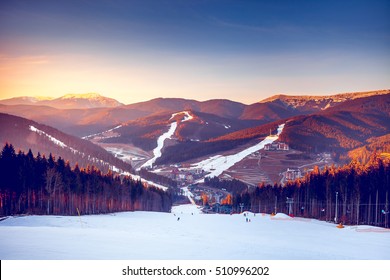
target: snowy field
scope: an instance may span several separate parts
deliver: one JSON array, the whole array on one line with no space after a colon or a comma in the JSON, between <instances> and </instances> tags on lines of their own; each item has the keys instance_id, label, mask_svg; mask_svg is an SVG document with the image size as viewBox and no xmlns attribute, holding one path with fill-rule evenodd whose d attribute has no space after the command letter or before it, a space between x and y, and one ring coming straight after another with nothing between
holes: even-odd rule
<instances>
[{"instance_id":1,"label":"snowy field","mask_svg":"<svg viewBox=\"0 0 390 280\"><path fill-rule=\"evenodd\" d=\"M390 230L367 226L349 227L339 229L333 224L307 219L291 218L281 213L275 216L248 213L246 218L243 214L231 215L211 215L201 214L199 209L193 204L173 207L172 213L138 212L129 212L104 215L82 216L36 216L10 217L0 222L0 260L21 259L103 259L155 259L160 260L181 259L185 260L202 259L271 259L275 260L294 259L377 259L390 260ZM252 222L246 222L247 216Z\"/></svg>"}]
</instances>

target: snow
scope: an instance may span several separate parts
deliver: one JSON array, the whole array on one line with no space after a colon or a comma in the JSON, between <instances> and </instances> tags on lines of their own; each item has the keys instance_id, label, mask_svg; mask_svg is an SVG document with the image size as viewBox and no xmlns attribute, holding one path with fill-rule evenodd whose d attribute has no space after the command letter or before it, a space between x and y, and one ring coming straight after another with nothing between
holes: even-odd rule
<instances>
[{"instance_id":1,"label":"snow","mask_svg":"<svg viewBox=\"0 0 390 280\"><path fill-rule=\"evenodd\" d=\"M177 128L177 122L172 122L168 131L163 134L158 138L157 142L157 146L153 151L153 158L150 159L142 165L139 169L143 168L148 167L152 168L153 165L157 159L157 158L161 157L162 153L162 150L164 146L164 143L166 139L170 139L174 134ZM184 111L172 114L170 119L168 120L171 120L178 115L182 115L183 114L185 115L181 122L185 122L193 119L193 116L187 111Z\"/></svg>"},{"instance_id":2,"label":"snow","mask_svg":"<svg viewBox=\"0 0 390 280\"><path fill-rule=\"evenodd\" d=\"M44 135L46 137L55 144L63 148L65 147L69 147L66 144L59 140L55 138L43 131L38 129L35 127L31 125L29 127L30 131L36 132L36 133L40 135Z\"/></svg>"},{"instance_id":3,"label":"snow","mask_svg":"<svg viewBox=\"0 0 390 280\"><path fill-rule=\"evenodd\" d=\"M89 156L88 154L88 159L94 162L100 162L100 163L108 166L111 171L124 175L132 176L131 177L136 180L141 180L141 182L147 185L152 185L158 188L165 190L167 190L167 187L161 185L141 178L139 176L131 174L113 165L111 165L107 162L97 158ZM66 144L50 135L43 131L38 129L33 126L30 125L30 130L46 137L51 141L60 147L69 149L74 153L80 154L83 158L87 155L86 154L66 145ZM118 128L119 126L117 127L112 129L112 130Z\"/></svg>"},{"instance_id":4,"label":"snow","mask_svg":"<svg viewBox=\"0 0 390 280\"><path fill-rule=\"evenodd\" d=\"M121 175L129 176L132 177L133 180L138 180L142 183L147 186L153 186L157 188L161 189L165 191L169 188L157 183L141 178L139 175L135 175L128 172L122 172Z\"/></svg>"},{"instance_id":5,"label":"snow","mask_svg":"<svg viewBox=\"0 0 390 280\"><path fill-rule=\"evenodd\" d=\"M119 125L117 126L116 126L110 129L103 132L93 134L82 137L82 139L86 139L86 140L90 138L97 137L97 136L106 134L112 132L117 129L121 128L124 125ZM117 137L120 135L118 134L114 136L102 136L101 139L103 139Z\"/></svg>"},{"instance_id":6,"label":"snow","mask_svg":"<svg viewBox=\"0 0 390 280\"><path fill-rule=\"evenodd\" d=\"M181 111L183 112L180 112L172 114L172 115L170 119L170 120L174 118L174 117L178 115L185 114L185 116L183 120L180 122L185 122L193 119L193 116L189 113L191 112L185 111Z\"/></svg>"},{"instance_id":7,"label":"snow","mask_svg":"<svg viewBox=\"0 0 390 280\"><path fill-rule=\"evenodd\" d=\"M130 149L123 148L117 147L104 146L104 149L111 153L112 154L116 157L126 162L129 162L143 160L146 158L139 155L134 155L134 152Z\"/></svg>"},{"instance_id":8,"label":"snow","mask_svg":"<svg viewBox=\"0 0 390 280\"><path fill-rule=\"evenodd\" d=\"M92 99L103 98L100 94L96 93L86 93L84 94L67 94L61 97L61 99L76 99L80 98L85 99Z\"/></svg>"},{"instance_id":9,"label":"snow","mask_svg":"<svg viewBox=\"0 0 390 280\"><path fill-rule=\"evenodd\" d=\"M102 160L98 159L97 158L88 156L89 159L95 162L100 162L100 163L108 165L110 170L111 170L120 174L130 176L135 180L139 180L147 186L152 185L163 190L167 190L168 188L159 184L153 182L148 180L146 180L137 175L132 174L121 169ZM83 156L84 158L85 154L73 148L68 146L64 143L48 134L45 132L36 128L35 127L30 125L30 130L46 137L51 141L57 145L63 148L67 148L71 150L73 153L77 153ZM111 131L115 129L121 127L119 126L118 126L114 128L107 131Z\"/></svg>"},{"instance_id":10,"label":"snow","mask_svg":"<svg viewBox=\"0 0 390 280\"><path fill-rule=\"evenodd\" d=\"M265 145L273 142L277 140L279 135L282 133L285 124L278 125L277 135L273 135L266 137L263 141L236 154L225 156L221 155L217 155L209 158L200 162L193 164L189 169L202 169L206 172L211 172L205 177L217 177L243 159L253 153L259 150L264 148ZM205 179L203 179L197 182L201 182Z\"/></svg>"},{"instance_id":11,"label":"snow","mask_svg":"<svg viewBox=\"0 0 390 280\"><path fill-rule=\"evenodd\" d=\"M145 212L126 212L103 215L80 216L32 216L10 217L0 222L0 260L21 259L61 259L114 259L129 260L133 259L154 260L241 259L270 259L274 260L287 259L332 259L385 259L390 260L390 230L369 226L356 226L339 229L334 224L308 219L276 219L268 215L247 213L246 217L241 214L229 215L201 214L197 206L190 204L174 207L171 213ZM252 222L245 222L247 216Z\"/></svg>"},{"instance_id":12,"label":"snow","mask_svg":"<svg viewBox=\"0 0 390 280\"><path fill-rule=\"evenodd\" d=\"M141 168L149 167L151 168L156 160L157 160L157 158L161 157L162 153L161 151L164 145L164 141L167 139L170 139L175 132L177 127L177 124L178 123L174 122L170 124L170 126L169 130L160 136L157 141L157 146L153 151L153 158L150 159L141 166Z\"/></svg>"},{"instance_id":13,"label":"snow","mask_svg":"<svg viewBox=\"0 0 390 280\"><path fill-rule=\"evenodd\" d=\"M191 203L192 205L196 205L194 200L193 197L194 197L193 193L189 191L188 187L183 187L182 190L184 194L184 196L188 196L187 197Z\"/></svg>"}]
</instances>

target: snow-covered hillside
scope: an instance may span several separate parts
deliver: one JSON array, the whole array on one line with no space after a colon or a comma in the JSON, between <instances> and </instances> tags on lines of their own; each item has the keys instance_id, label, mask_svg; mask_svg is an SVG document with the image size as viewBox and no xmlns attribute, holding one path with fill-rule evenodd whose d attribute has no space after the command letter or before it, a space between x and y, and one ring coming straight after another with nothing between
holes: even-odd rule
<instances>
[{"instance_id":1,"label":"snow-covered hillside","mask_svg":"<svg viewBox=\"0 0 390 280\"><path fill-rule=\"evenodd\" d=\"M189 169L201 169L210 173L205 177L216 177L220 175L227 170L251 154L261 149L263 149L266 144L269 144L277 140L279 136L282 132L285 124L278 125L277 135L272 135L267 137L262 141L255 145L239 152L239 153L227 156L219 155L214 156L197 163L193 164ZM204 181L203 179L198 182Z\"/></svg>"},{"instance_id":2,"label":"snow-covered hillside","mask_svg":"<svg viewBox=\"0 0 390 280\"><path fill-rule=\"evenodd\" d=\"M290 218L282 213L272 217L267 215L248 213L245 218L243 214L231 215L212 215L200 214L196 205L184 205L173 208L172 213L140 212L129 212L106 215L82 216L36 216L10 217L0 222L0 260L17 259L217 259L385 259L390 260L390 231L370 226L357 226L338 229L334 224L308 219ZM252 222L246 222L247 216Z\"/></svg>"},{"instance_id":3,"label":"snow-covered hillside","mask_svg":"<svg viewBox=\"0 0 390 280\"><path fill-rule=\"evenodd\" d=\"M105 161L79 151L76 149L67 145L63 142L57 139L51 135L31 125L30 124L29 128L31 131L36 133L39 135L47 138L56 145L64 149L66 149L70 150L73 154L77 154L82 156L83 157L88 157L88 160L95 163L100 163L100 164L108 166L110 170L120 173L124 171L120 169L113 165L112 165Z\"/></svg>"}]
</instances>

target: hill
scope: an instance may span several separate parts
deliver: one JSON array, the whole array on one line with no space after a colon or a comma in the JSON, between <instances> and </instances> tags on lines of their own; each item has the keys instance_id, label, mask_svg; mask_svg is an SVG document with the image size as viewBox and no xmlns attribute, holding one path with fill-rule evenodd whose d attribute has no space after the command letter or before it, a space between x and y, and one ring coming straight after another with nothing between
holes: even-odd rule
<instances>
[{"instance_id":1,"label":"hill","mask_svg":"<svg viewBox=\"0 0 390 280\"><path fill-rule=\"evenodd\" d=\"M0 143L10 143L14 145L16 151L21 150L27 152L30 148L34 151L39 151L47 157L51 152L56 158L60 157L69 160L72 165L78 163L80 167L86 168L89 165L93 165L105 172L110 168L116 167L125 170L131 170L131 166L116 158L105 150L89 141L81 139L77 137L66 134L52 127L45 125L23 118L11 115L0 113Z\"/></svg>"},{"instance_id":2,"label":"hill","mask_svg":"<svg viewBox=\"0 0 390 280\"><path fill-rule=\"evenodd\" d=\"M348 152L348 155L350 159L356 160L364 164L367 163L373 153L377 153L378 154L383 158L390 158L390 134L386 134L386 135L378 137L369 138L366 142L367 142L367 144L360 147L352 150Z\"/></svg>"},{"instance_id":3,"label":"hill","mask_svg":"<svg viewBox=\"0 0 390 280\"><path fill-rule=\"evenodd\" d=\"M365 145L368 139L388 134L390 130L390 94L373 96L343 102L342 104L315 114L300 116L291 119L286 123L286 127L281 136L281 140L286 142L292 147L301 150L313 152L318 152L322 151L342 153L356 148Z\"/></svg>"}]
</instances>

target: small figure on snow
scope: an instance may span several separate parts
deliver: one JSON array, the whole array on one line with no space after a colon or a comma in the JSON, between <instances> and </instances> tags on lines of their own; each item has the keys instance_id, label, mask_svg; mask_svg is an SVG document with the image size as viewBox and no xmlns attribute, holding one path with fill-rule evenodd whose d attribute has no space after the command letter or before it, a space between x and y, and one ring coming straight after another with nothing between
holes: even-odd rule
<instances>
[{"instance_id":1,"label":"small figure on snow","mask_svg":"<svg viewBox=\"0 0 390 280\"><path fill-rule=\"evenodd\" d=\"M180 219L180 217L178 217L177 220L178 222Z\"/></svg>"}]
</instances>

